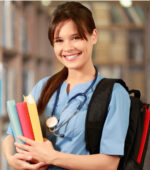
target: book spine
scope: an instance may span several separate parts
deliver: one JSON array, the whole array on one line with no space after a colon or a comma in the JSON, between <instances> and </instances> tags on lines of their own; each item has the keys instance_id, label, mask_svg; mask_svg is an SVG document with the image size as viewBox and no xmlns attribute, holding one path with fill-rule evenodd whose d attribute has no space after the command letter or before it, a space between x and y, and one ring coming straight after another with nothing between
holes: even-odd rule
<instances>
[{"instance_id":1,"label":"book spine","mask_svg":"<svg viewBox=\"0 0 150 170\"><path fill-rule=\"evenodd\" d=\"M42 142L43 140L43 138L41 128L39 119L37 109L35 104L28 104L28 108L30 116L31 121L34 134L35 140L36 141Z\"/></svg>"},{"instance_id":2,"label":"book spine","mask_svg":"<svg viewBox=\"0 0 150 170\"><path fill-rule=\"evenodd\" d=\"M16 137L19 136L23 136L23 135L20 123L17 112L16 105L15 101L14 100L11 100L7 101L7 107L8 115L10 120L10 124L11 123L14 134L15 140L18 142L23 144L25 142L23 142Z\"/></svg>"},{"instance_id":3,"label":"book spine","mask_svg":"<svg viewBox=\"0 0 150 170\"><path fill-rule=\"evenodd\" d=\"M34 140L34 136L31 123L29 115L27 106L26 102L21 102L23 103L17 103L16 106L20 122L22 129L23 135L28 138Z\"/></svg>"},{"instance_id":4,"label":"book spine","mask_svg":"<svg viewBox=\"0 0 150 170\"><path fill-rule=\"evenodd\" d=\"M33 95L28 95L30 96L24 97L25 102L27 102L27 105L28 109L31 122L32 126L35 139L35 141L42 142L43 142L43 138L40 122L38 112L36 104L33 97L31 96Z\"/></svg>"}]
</instances>

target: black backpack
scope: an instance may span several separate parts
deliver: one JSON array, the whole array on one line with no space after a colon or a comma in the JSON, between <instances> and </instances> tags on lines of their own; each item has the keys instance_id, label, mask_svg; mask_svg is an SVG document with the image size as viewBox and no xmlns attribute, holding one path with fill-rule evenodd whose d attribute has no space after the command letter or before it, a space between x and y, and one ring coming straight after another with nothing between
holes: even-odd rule
<instances>
[{"instance_id":1,"label":"black backpack","mask_svg":"<svg viewBox=\"0 0 150 170\"><path fill-rule=\"evenodd\" d=\"M130 96L131 101L130 114L129 126L125 142L125 146L124 155L120 160L119 167L118 165L118 170L142 170L144 162L145 156L147 150L149 137L150 127L150 105L146 104L143 103L140 99L140 91L136 90L129 90L124 81L120 79L108 79L104 78L97 85L90 102L88 108L85 127L86 126L85 136L86 146L87 150L89 150L90 154L94 154L99 153L100 148L100 142L103 128L105 120L107 116L108 108L111 98L112 90L115 82L116 83L120 83L128 92Z\"/></svg>"}]
</instances>

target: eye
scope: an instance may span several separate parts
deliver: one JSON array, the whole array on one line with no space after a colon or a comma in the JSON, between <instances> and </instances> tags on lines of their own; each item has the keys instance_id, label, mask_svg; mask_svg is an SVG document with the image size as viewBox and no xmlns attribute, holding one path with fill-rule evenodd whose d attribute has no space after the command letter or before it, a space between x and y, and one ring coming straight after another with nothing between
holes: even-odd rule
<instances>
[{"instance_id":1,"label":"eye","mask_svg":"<svg viewBox=\"0 0 150 170\"><path fill-rule=\"evenodd\" d=\"M59 43L64 41L61 39L57 39L56 38L55 43Z\"/></svg>"},{"instance_id":2,"label":"eye","mask_svg":"<svg viewBox=\"0 0 150 170\"><path fill-rule=\"evenodd\" d=\"M76 40L81 39L81 37L79 36L74 36L73 39Z\"/></svg>"}]
</instances>

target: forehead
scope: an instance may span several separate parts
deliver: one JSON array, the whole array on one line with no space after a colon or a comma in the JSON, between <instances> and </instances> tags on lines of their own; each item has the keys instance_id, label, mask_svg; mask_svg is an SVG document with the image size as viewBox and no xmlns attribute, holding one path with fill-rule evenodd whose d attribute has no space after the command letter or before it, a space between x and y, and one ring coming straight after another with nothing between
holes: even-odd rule
<instances>
[{"instance_id":1,"label":"forehead","mask_svg":"<svg viewBox=\"0 0 150 170\"><path fill-rule=\"evenodd\" d=\"M75 21L69 20L65 20L67 21L63 21L59 23L56 27L54 34L54 37L69 35L71 35L75 33L78 33L77 27L75 23L73 22Z\"/></svg>"}]
</instances>

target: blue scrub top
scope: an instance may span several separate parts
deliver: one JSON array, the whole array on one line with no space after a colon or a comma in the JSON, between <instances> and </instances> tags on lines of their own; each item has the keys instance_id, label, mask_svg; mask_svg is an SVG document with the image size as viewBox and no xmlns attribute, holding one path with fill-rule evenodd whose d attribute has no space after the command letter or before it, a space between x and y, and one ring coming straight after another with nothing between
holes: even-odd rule
<instances>
[{"instance_id":1,"label":"blue scrub top","mask_svg":"<svg viewBox=\"0 0 150 170\"><path fill-rule=\"evenodd\" d=\"M108 113L103 129L100 146L100 153L110 155L124 155L124 147L125 139L129 122L130 99L128 94L126 90L120 84L116 83L114 84L111 100L108 109ZM56 137L56 138L52 135L46 129L46 137L53 141L55 149L62 152L80 155L87 155L90 153L86 150L85 135L85 122L88 105L92 96L94 90L97 84L103 77L100 73L97 78L97 79L93 87L88 91L87 98L86 102L82 108L69 122L69 123L62 127L58 132L60 134L64 134L65 136L64 138L60 137ZM80 95L72 101L68 106L62 114L62 111L69 100L69 99L78 93L82 93L88 88L92 81L92 80L85 83L79 84L73 87L69 93L67 93L67 82L64 81L61 86L59 98L56 108L55 112L55 116L60 119L58 126L68 119L74 112L78 106L83 99ZM45 84L49 77L46 77L38 82L31 92L37 103L43 86ZM43 115L41 119L45 120L51 115L56 96L56 92L55 92L48 103ZM7 133L13 135L13 132L11 126L9 126ZM62 168L52 167L48 169L60 169ZM45 122L44 124L45 127ZM55 138L55 143L54 141Z\"/></svg>"}]
</instances>

